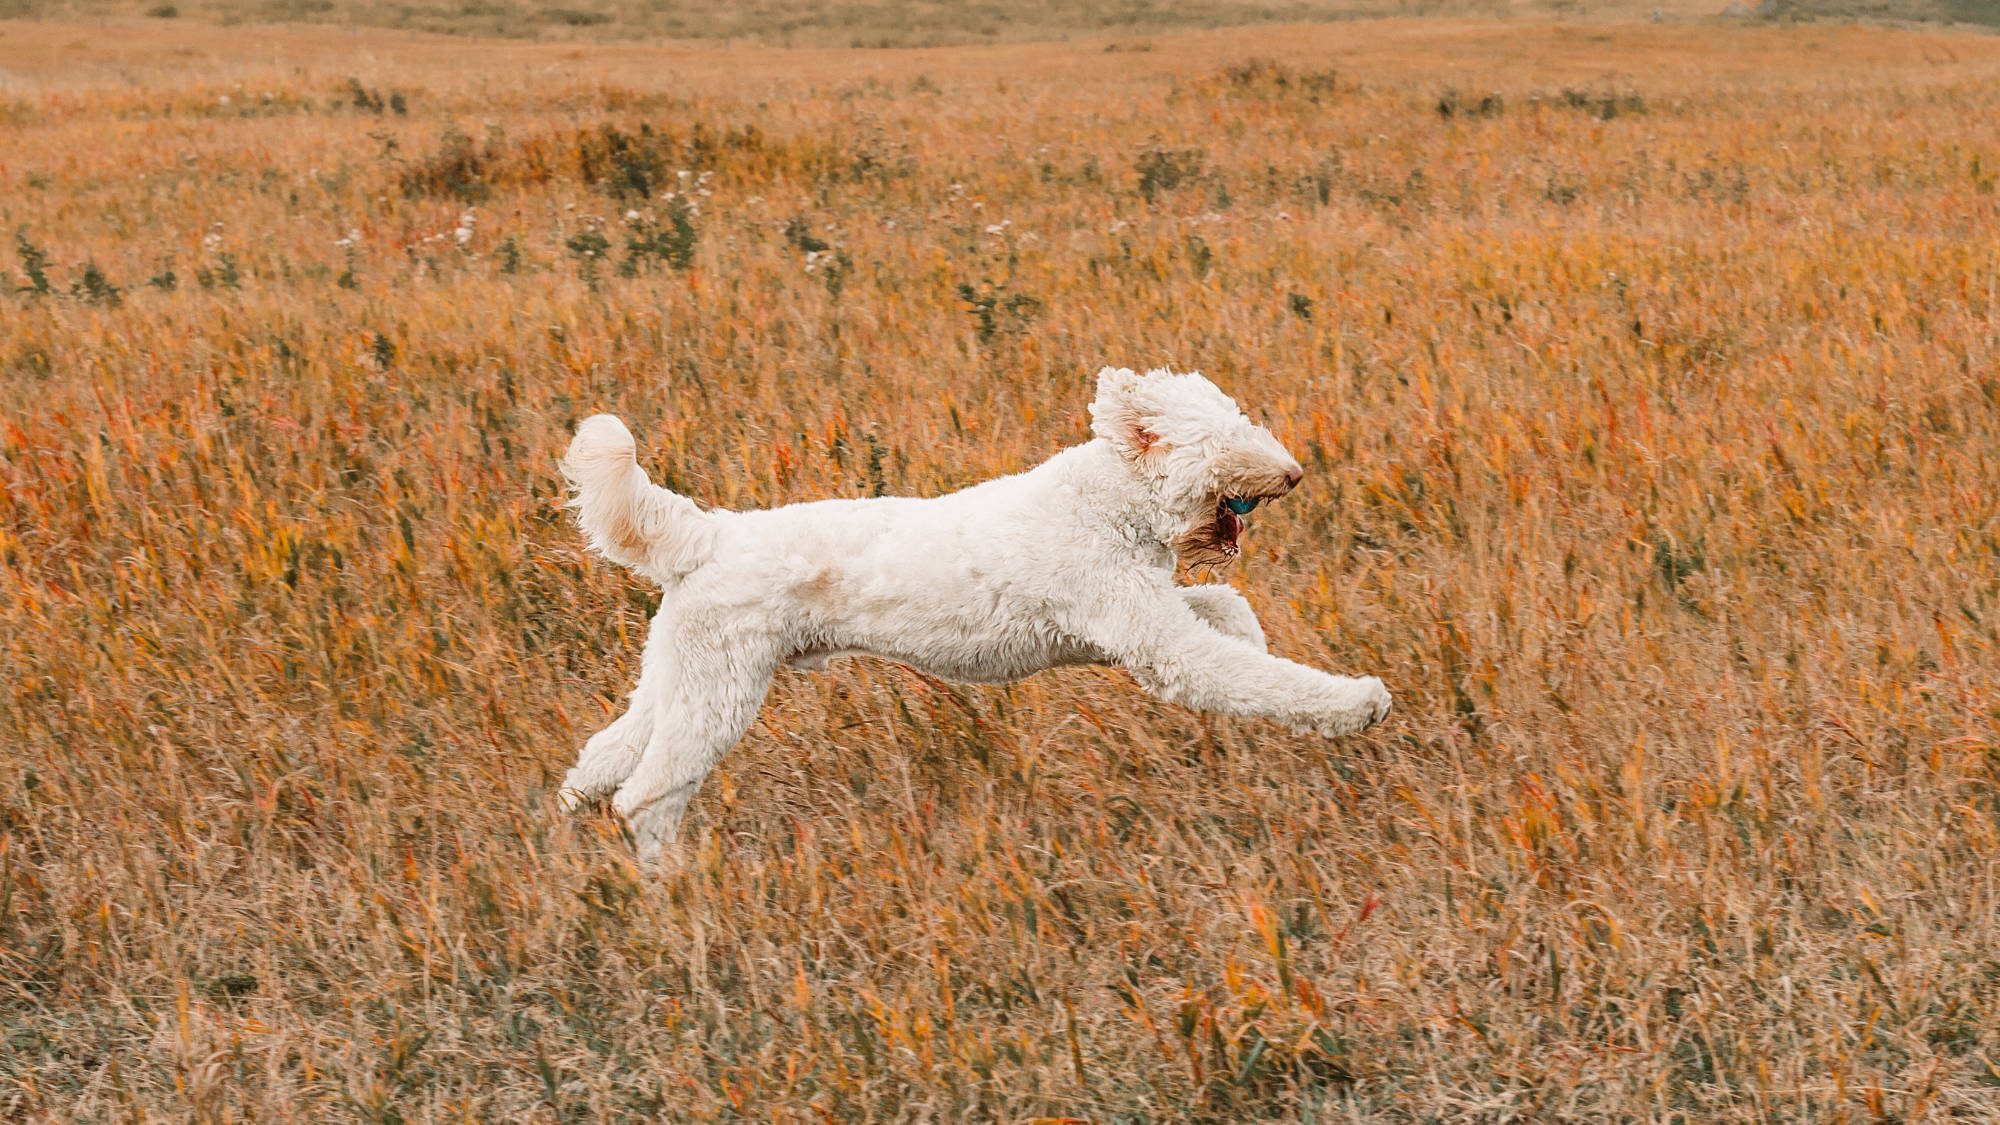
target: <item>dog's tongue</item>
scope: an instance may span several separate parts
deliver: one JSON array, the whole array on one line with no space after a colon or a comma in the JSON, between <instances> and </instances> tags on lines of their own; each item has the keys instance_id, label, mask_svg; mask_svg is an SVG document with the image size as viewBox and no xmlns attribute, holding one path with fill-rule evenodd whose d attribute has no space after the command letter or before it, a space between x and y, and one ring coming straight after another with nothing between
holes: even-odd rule
<instances>
[{"instance_id":1,"label":"dog's tongue","mask_svg":"<svg viewBox=\"0 0 2000 1125\"><path fill-rule=\"evenodd\" d=\"M1220 518L1218 522L1218 529L1225 544L1232 548L1236 546L1243 526L1242 521L1235 513L1225 507L1220 510Z\"/></svg>"}]
</instances>

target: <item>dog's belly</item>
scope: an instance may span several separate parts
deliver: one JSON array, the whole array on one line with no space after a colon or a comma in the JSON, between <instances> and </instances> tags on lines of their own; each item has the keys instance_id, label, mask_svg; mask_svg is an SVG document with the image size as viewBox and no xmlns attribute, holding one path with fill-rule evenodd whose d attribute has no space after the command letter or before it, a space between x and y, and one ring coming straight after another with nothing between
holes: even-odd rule
<instances>
[{"instance_id":1,"label":"dog's belly","mask_svg":"<svg viewBox=\"0 0 2000 1125\"><path fill-rule=\"evenodd\" d=\"M832 660L850 657L875 657L903 663L923 673L945 680L972 683L1001 683L1014 681L1053 667L1106 662L1101 654L1074 642L1058 641L1051 643L985 648L960 652L916 652L858 647L805 649L790 656L786 662L793 668L813 671L824 670Z\"/></svg>"}]
</instances>

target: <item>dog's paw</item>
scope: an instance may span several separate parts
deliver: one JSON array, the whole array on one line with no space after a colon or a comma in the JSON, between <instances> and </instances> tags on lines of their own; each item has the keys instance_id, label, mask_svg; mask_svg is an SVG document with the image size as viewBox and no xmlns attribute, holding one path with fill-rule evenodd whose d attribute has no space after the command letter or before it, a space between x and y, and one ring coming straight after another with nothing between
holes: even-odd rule
<instances>
[{"instance_id":1,"label":"dog's paw","mask_svg":"<svg viewBox=\"0 0 2000 1125\"><path fill-rule=\"evenodd\" d=\"M1350 680L1349 690L1331 712L1315 726L1316 732L1324 737L1337 737L1360 732L1385 720L1391 711L1392 698L1380 679L1372 676Z\"/></svg>"},{"instance_id":2,"label":"dog's paw","mask_svg":"<svg viewBox=\"0 0 2000 1125\"><path fill-rule=\"evenodd\" d=\"M1365 726L1372 726L1382 723L1389 717L1393 702L1392 697L1378 677L1366 677L1364 682L1369 685L1367 703L1370 708L1370 716Z\"/></svg>"}]
</instances>

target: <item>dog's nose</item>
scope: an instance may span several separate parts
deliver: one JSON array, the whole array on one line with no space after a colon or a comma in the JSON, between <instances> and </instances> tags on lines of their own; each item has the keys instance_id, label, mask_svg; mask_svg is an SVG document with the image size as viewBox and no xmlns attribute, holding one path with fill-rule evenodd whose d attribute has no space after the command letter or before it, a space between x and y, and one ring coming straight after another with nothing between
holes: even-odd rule
<instances>
[{"instance_id":1,"label":"dog's nose","mask_svg":"<svg viewBox=\"0 0 2000 1125\"><path fill-rule=\"evenodd\" d=\"M1286 470L1286 479L1288 488L1295 488L1303 479L1303 472L1300 467L1294 466Z\"/></svg>"}]
</instances>

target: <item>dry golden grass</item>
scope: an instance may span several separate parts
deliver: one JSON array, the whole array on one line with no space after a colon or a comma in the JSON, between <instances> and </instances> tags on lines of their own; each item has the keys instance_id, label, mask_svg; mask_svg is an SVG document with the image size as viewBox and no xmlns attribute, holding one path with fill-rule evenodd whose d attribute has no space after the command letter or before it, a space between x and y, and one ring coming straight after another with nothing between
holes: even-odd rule
<instances>
[{"instance_id":1,"label":"dry golden grass","mask_svg":"<svg viewBox=\"0 0 2000 1125\"><path fill-rule=\"evenodd\" d=\"M1144 52L1080 45L870 53L475 44L362 33L0 24L0 263L0 563L0 1114L17 1117L1008 1119L1937 1119L2000 1115L2000 369L2000 39L1877 31L1390 23L1158 36ZM1083 434L1088 377L1101 362L1200 366L1251 405L1308 463L1307 487L1256 520L1240 584L1287 655L1388 680L1399 706L1387 727L1334 745L1153 703L1115 671L1060 671L1006 688L953 688L882 662L782 677L762 720L698 798L679 872L641 873L608 820L560 821L551 788L629 683L652 591L581 553L552 464L576 418L606 408L632 419L654 474L723 506L957 486L1030 464Z\"/></svg>"}]
</instances>

